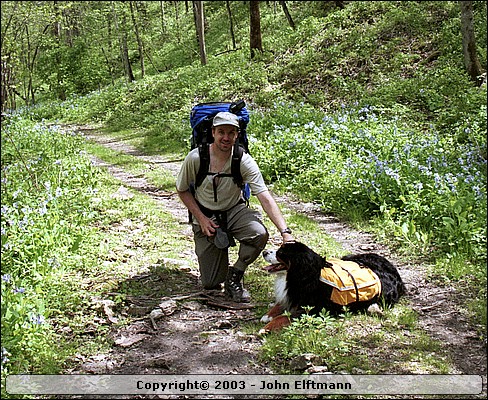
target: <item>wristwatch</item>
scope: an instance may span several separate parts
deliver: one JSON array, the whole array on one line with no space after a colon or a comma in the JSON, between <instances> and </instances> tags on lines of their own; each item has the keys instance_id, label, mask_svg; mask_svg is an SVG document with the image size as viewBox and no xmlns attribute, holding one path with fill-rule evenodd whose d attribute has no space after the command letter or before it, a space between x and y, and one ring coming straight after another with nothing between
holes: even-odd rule
<instances>
[{"instance_id":1,"label":"wristwatch","mask_svg":"<svg viewBox=\"0 0 488 400\"><path fill-rule=\"evenodd\" d=\"M292 233L291 229L287 227L288 228L286 228L280 232L282 233L280 234L292 234Z\"/></svg>"}]
</instances>

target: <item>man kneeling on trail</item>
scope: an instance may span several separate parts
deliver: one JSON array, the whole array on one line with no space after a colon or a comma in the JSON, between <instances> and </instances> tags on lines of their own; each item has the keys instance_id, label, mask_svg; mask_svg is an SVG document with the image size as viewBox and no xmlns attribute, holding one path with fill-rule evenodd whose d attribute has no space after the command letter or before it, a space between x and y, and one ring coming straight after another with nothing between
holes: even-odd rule
<instances>
[{"instance_id":1,"label":"man kneeling on trail","mask_svg":"<svg viewBox=\"0 0 488 400\"><path fill-rule=\"evenodd\" d=\"M196 254L198 258L201 280L205 289L219 289L224 281L225 293L235 302L250 302L249 293L242 287L242 280L245 270L260 254L266 245L269 235L259 212L248 207L243 198L241 187L234 183L231 173L231 162L234 146L239 134L239 121L237 116L229 112L220 112L214 118L212 128L213 143L209 145L210 162L209 171L203 182L196 188L194 194L190 189L192 184L196 179L200 164L199 148L191 150L185 159L176 181L176 187L179 196L191 214ZM257 163L249 154L243 153L240 168L244 183L248 183L252 194L257 197L267 215L281 233L284 241L294 240L280 210L265 184ZM235 245L234 238L240 243L237 260L232 267L229 264L228 246Z\"/></svg>"}]
</instances>

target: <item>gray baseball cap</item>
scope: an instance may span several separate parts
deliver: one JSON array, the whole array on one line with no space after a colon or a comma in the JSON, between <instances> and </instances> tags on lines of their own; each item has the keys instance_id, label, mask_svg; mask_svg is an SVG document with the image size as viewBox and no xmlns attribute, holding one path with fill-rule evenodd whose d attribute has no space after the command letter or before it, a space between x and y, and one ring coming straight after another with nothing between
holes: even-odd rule
<instances>
[{"instance_id":1,"label":"gray baseball cap","mask_svg":"<svg viewBox=\"0 0 488 400\"><path fill-rule=\"evenodd\" d=\"M238 116L234 114L229 112L218 112L220 113L216 114L213 120L213 127L219 126L222 125L231 125L236 127L239 128L239 121Z\"/></svg>"}]
</instances>

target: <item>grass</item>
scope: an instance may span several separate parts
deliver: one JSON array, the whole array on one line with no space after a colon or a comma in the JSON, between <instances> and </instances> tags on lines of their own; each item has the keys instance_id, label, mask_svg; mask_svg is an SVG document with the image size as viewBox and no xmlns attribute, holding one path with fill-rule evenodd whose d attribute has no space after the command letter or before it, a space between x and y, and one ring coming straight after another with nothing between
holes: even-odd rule
<instances>
[{"instance_id":1,"label":"grass","mask_svg":"<svg viewBox=\"0 0 488 400\"><path fill-rule=\"evenodd\" d=\"M2 148L2 168L5 173L2 188L14 201L2 197L2 398L4 394L5 375L17 373L58 373L68 367L72 358L108 349L112 344L108 334L111 328L98 300L113 300L116 306L122 305L125 298L143 289L147 295L157 295L157 290L147 294L147 284L139 289L131 281L134 276L144 273L166 274L170 277L179 276L174 267L162 261L161 256L177 259L192 245L181 239L180 225L168 211L162 209L154 200L128 189L128 196L122 197L117 193L122 183L91 165L86 154L78 150L81 143L78 136L67 136L62 132L26 121L16 120L6 134L12 135L18 147L24 149L21 162L5 163L7 156L19 157L17 153ZM23 185L34 185L35 181L40 192L25 191ZM26 150L34 137L37 144L35 152ZM76 165L66 177L61 166ZM50 138L57 142L57 150L51 154ZM88 195L77 187L82 181L84 190L92 184ZM30 182L23 179L26 167L32 178ZM134 170L142 173L143 165L135 162ZM37 219L33 209L40 211L44 218ZM47 133L46 148L42 140ZM78 217L72 218L72 212L79 213ZM129 160L123 160L122 164L129 165ZM107 157L120 158L111 153ZM98 155L103 153L99 146Z\"/></svg>"},{"instance_id":2,"label":"grass","mask_svg":"<svg viewBox=\"0 0 488 400\"><path fill-rule=\"evenodd\" d=\"M332 369L370 373L375 370L379 373L393 370L397 373L450 373L449 360L439 343L429 338L421 329L417 328L417 317L407 304L399 305L399 310L390 311L384 318L375 321L374 317L349 315L342 321L330 320L334 330L334 337L329 344L332 349L343 344L343 340L349 338L354 345L346 345L346 351L338 356L339 362L329 364ZM289 361L295 354L280 355L277 359L272 349L283 346L283 341L296 337L295 329L300 330L304 342L302 346L293 343L286 344L296 352L312 352L316 354L324 354L324 359L329 359L331 355L314 347L315 339L311 338L314 334L323 337L325 333L322 329L312 329L311 333L303 329L303 325L314 326L314 318L302 321L300 325L284 336L277 335L278 344L273 345L274 337L267 338L263 350L263 359L286 372L290 373ZM296 235L321 252L336 256L344 255L344 250L321 230L318 224L306 217L284 208L285 216ZM250 288L253 298L259 304L263 304L256 310L258 315L262 315L267 309L267 305L273 294L273 280L261 271L264 261L259 259L251 267L246 275L246 286ZM357 349L362 348L365 340L369 343L367 347L379 352L376 358L368 354L361 356ZM251 323L244 329L250 332L256 332L260 326L255 323ZM436 356L430 356L426 353L435 348ZM398 343L394 347L385 346L385 343ZM408 331L408 340L405 340L404 333ZM253 207L259 207L254 199ZM269 350L271 354L267 360L266 355ZM266 224L270 226L270 221L265 218ZM444 354L439 360L438 353ZM351 340L351 331L355 333ZM372 364L368 369L364 366ZM373 330L367 326L374 326ZM131 171L138 173L137 169ZM408 350L402 350L407 346ZM137 166L138 161L134 160Z\"/></svg>"},{"instance_id":3,"label":"grass","mask_svg":"<svg viewBox=\"0 0 488 400\"><path fill-rule=\"evenodd\" d=\"M293 369L294 361L303 354L312 353L323 361L317 365L326 365L329 371L357 374L411 374L422 373L445 374L454 373L449 364L449 356L440 343L427 336L417 325L417 319L405 302L404 302L393 309L388 311L381 317L365 315L350 315L334 318L325 313L318 317L306 315L295 321L282 333L270 335L263 346L262 358L282 373L297 373L301 371Z\"/></svg>"},{"instance_id":4,"label":"grass","mask_svg":"<svg viewBox=\"0 0 488 400\"><path fill-rule=\"evenodd\" d=\"M89 142L86 146L87 150L93 155L110 164L121 168L135 176L143 176L147 179L148 183L160 189L173 192L175 184L174 178L170 171L163 167L152 164L131 155L127 155L125 152L113 150L94 142Z\"/></svg>"},{"instance_id":5,"label":"grass","mask_svg":"<svg viewBox=\"0 0 488 400\"><path fill-rule=\"evenodd\" d=\"M161 297L185 292L195 282L171 259L180 260L183 254L191 254L193 246L191 238L182 235L180 226L169 210L165 210L154 200L129 188L126 196L118 196L121 183L101 170L97 170L95 187L86 205L92 216L84 232L84 237L66 261L60 258L58 262L66 267L43 270L42 280L29 283L25 276L23 285L43 293L43 301L50 304L49 313L44 314L45 323L36 325L37 330L30 330L28 336L17 337L18 346L22 346L30 339L31 353L21 352L20 347L4 345L3 373L57 373L73 365L74 357L109 351L113 344L108 335L112 328L99 300L111 300L120 326L131 323L131 316L124 317L117 313L127 305L127 300L141 297L154 299L154 305ZM294 359L304 353L313 353L322 359L330 371L356 373L452 373L451 361L443 345L429 337L418 326L416 314L405 300L381 317L345 314L342 318L332 318L325 314L319 317L305 316L280 334L272 334L263 339L261 361L268 363L277 372L294 373ZM339 256L345 251L324 233L317 222L284 208L284 213L296 235L324 254ZM248 270L245 283L257 303L256 316L264 314L273 296L273 280L263 272L264 260L259 259ZM108 150L90 142L85 149L108 162L114 162L132 174L145 174L154 171L136 157ZM22 293L13 293L18 298L2 303L3 307L29 308L33 306L27 296L21 297ZM241 327L245 332L256 333L262 326L256 322L247 322ZM7 288L18 287L16 282L2 280L3 297ZM10 327L3 325L1 338L8 338ZM264 219L271 233L277 236L268 220ZM197 266L189 262L189 267L195 271ZM252 207L258 207L254 199ZM52 344L46 347L46 339ZM166 184L172 180L167 176Z\"/></svg>"},{"instance_id":6,"label":"grass","mask_svg":"<svg viewBox=\"0 0 488 400\"><path fill-rule=\"evenodd\" d=\"M332 371L352 371L356 373L431 373L449 374L453 372L449 355L440 343L427 336L417 325L417 316L407 304L403 303L393 310L388 311L382 319L368 316L348 316L339 320L327 319L333 334L323 328L323 321L316 321L311 317L290 328L290 332L279 335L270 335L264 342L262 360L271 364L276 370L285 373L293 373L290 363L296 355L305 352L312 352L328 360L327 365ZM321 230L317 223L302 215L297 214L285 208L284 213L296 235L318 250L331 256L341 256L345 251ZM262 304L256 311L256 315L262 315L267 309L267 305L273 294L273 280L261 271L264 261L258 259L246 275L246 286L250 288L253 298L258 304ZM243 329L250 332L257 332L261 324L249 323ZM296 331L300 332L303 343L295 343ZM320 348L320 339L326 337L327 349ZM293 350L280 352L282 348ZM259 208L255 200L252 205ZM266 222L269 227L270 223L266 218Z\"/></svg>"}]
</instances>

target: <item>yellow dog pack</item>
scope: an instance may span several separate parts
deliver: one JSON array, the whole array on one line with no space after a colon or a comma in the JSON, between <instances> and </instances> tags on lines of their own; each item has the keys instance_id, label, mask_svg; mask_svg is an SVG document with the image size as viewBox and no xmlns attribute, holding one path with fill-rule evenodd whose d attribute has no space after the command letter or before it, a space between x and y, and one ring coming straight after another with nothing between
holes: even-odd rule
<instances>
[{"instance_id":1,"label":"yellow dog pack","mask_svg":"<svg viewBox=\"0 0 488 400\"><path fill-rule=\"evenodd\" d=\"M322 268L320 280L325 283L333 287L331 299L334 303L341 305L347 305L356 302L366 301L370 300L381 293L381 282L378 277L371 269L362 267L355 262L336 259L329 259L327 260L333 267Z\"/></svg>"}]
</instances>

